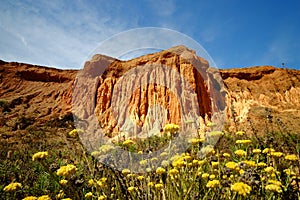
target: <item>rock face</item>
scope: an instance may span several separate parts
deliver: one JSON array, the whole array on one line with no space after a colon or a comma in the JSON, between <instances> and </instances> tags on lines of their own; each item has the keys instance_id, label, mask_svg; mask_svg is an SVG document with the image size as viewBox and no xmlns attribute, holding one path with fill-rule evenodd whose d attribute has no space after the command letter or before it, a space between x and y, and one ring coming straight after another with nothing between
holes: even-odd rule
<instances>
[{"instance_id":1,"label":"rock face","mask_svg":"<svg viewBox=\"0 0 300 200\"><path fill-rule=\"evenodd\" d=\"M2 108L1 119L3 125L13 126L14 121L19 118L29 118L37 122L42 122L62 116L71 111L71 104L72 94L70 89L77 72L74 70L60 70L52 68L31 65L18 63L9 63L2 61L0 64L0 96Z\"/></svg>"},{"instance_id":2,"label":"rock face","mask_svg":"<svg viewBox=\"0 0 300 200\"><path fill-rule=\"evenodd\" d=\"M194 52L182 46L178 46L158 53L144 56L128 61L121 61L100 55L95 55L90 61L86 62L84 69L77 77L75 81L74 88L73 111L79 118L93 124L99 123L100 127L94 129L102 128L107 136L114 136L120 131L127 133L132 136L139 133L139 137L144 137L151 132L156 133L160 131L166 123L175 123L185 127L186 122L190 120L194 120L196 124L207 115L210 119L217 112L225 109L225 92L223 89L221 78L218 72L211 69L206 60L196 56Z\"/></svg>"},{"instance_id":3,"label":"rock face","mask_svg":"<svg viewBox=\"0 0 300 200\"><path fill-rule=\"evenodd\" d=\"M300 71L296 70L275 68L268 66L222 70L218 71L210 68L205 60L197 57L193 51L182 47L176 47L165 51L147 55L127 61L122 61L102 55L94 55L91 60L86 63L83 71L69 70L60 70L52 68L16 63L0 62L0 96L1 126L10 126L18 117L32 118L35 123L42 123L74 112L84 127L87 123L94 124L95 131L102 128L107 136L113 137L117 131L139 132L143 133L148 131L159 132L164 123L188 124L198 117L208 116L214 118L217 111L225 109L226 113L225 129L263 132L273 130L279 130L297 132L300 128ZM223 81L225 87L221 86Z\"/></svg>"},{"instance_id":4,"label":"rock face","mask_svg":"<svg viewBox=\"0 0 300 200\"><path fill-rule=\"evenodd\" d=\"M221 70L221 74L224 80L226 86L227 94L226 102L227 106L227 122L230 129L234 130L235 125L241 129L251 132L253 127L258 132L264 132L274 130L298 132L300 127L300 71L298 70L275 68L271 66L264 66L258 67L225 70Z\"/></svg>"}]
</instances>

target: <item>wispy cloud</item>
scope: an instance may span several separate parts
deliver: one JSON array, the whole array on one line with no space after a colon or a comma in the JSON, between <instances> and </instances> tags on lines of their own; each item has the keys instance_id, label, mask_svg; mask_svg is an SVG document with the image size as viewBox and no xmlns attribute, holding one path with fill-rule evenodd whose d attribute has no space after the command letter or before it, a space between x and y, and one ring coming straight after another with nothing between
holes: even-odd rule
<instances>
[{"instance_id":1,"label":"wispy cloud","mask_svg":"<svg viewBox=\"0 0 300 200\"><path fill-rule=\"evenodd\" d=\"M0 16L1 20L0 27L0 36L1 56L2 59L18 60L38 64L70 68L79 68L91 51L97 47L98 43L116 33L126 29L131 24L123 22L120 18L111 19L108 7L104 3L97 7L88 6L84 2L78 1L65 2L59 1L40 1L35 4L30 4L25 1L15 1L9 2L0 7ZM13 42L7 45L5 39L13 37L17 39Z\"/></svg>"}]
</instances>

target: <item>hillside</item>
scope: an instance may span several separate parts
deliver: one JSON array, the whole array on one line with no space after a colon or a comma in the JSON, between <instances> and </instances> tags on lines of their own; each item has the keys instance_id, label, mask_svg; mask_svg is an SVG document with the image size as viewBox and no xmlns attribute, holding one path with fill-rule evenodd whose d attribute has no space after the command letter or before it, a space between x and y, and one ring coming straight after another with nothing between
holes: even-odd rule
<instances>
[{"instance_id":1,"label":"hillside","mask_svg":"<svg viewBox=\"0 0 300 200\"><path fill-rule=\"evenodd\" d=\"M253 128L259 132L274 129L278 130L283 128L289 131L296 132L300 129L300 71L296 70L276 68L271 66L262 66L246 68L219 70L224 83L226 94L226 122L225 128L230 130L239 129L252 132ZM1 126L6 126L11 130L24 129L27 125L21 126L17 124L19 118L30 119L31 123L41 124L47 121L71 116L72 108L72 100L74 81L79 72L75 70L64 70L21 63L1 61L0 68ZM86 117L95 111L101 124L110 132L117 131L116 126L118 122L114 121L111 111L113 89L116 85L118 79L134 66L149 64L164 64L172 67L182 74L197 94L196 101L201 109L188 107L196 103L186 102L186 108L198 110L203 118L205 114L210 115L216 106L224 109L225 105L219 102L213 105L210 99L205 97L209 94L218 99L222 99L222 93L212 94L211 86L204 84L214 78L205 74L209 67L206 61L196 56L193 51L180 47L172 50L164 51L144 56L127 61L121 61L105 56L94 56L93 60L86 63L84 73L96 75L90 76L83 82L87 87L92 84L96 92L91 106L87 99L85 106L89 106L93 110L83 113L78 113L76 109L82 110L75 100L73 111L81 118ZM159 97L158 103L163 105L166 111L168 122L178 123L180 119L177 111L179 105L172 93L165 87L160 88L149 83L146 88L141 88L133 93L130 103L130 109L135 115L137 123L144 124L151 117L159 116L147 116L149 105L155 104L153 99ZM167 86L165 75L159 74L152 80ZM177 55L178 51L183 52L191 59L191 64ZM202 76L193 69L194 64L202 66ZM105 72L98 69L99 63L104 63L108 66ZM100 77L96 76L97 73L104 74ZM77 84L80 76L77 76ZM130 87L123 84L122 87Z\"/></svg>"}]
</instances>

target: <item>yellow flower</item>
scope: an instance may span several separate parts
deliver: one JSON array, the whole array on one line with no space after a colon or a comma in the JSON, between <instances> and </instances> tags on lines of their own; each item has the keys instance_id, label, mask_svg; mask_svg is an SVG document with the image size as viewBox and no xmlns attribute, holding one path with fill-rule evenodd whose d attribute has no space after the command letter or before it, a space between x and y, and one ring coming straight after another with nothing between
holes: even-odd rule
<instances>
[{"instance_id":1,"label":"yellow flower","mask_svg":"<svg viewBox=\"0 0 300 200\"><path fill-rule=\"evenodd\" d=\"M143 151L139 151L136 153L140 154L143 154Z\"/></svg>"},{"instance_id":2,"label":"yellow flower","mask_svg":"<svg viewBox=\"0 0 300 200\"><path fill-rule=\"evenodd\" d=\"M88 183L89 186L93 186L95 183L96 182L92 179L90 179L89 178Z\"/></svg>"},{"instance_id":3,"label":"yellow flower","mask_svg":"<svg viewBox=\"0 0 300 200\"><path fill-rule=\"evenodd\" d=\"M98 151L94 151L90 154L95 157L99 155L101 153Z\"/></svg>"},{"instance_id":4,"label":"yellow flower","mask_svg":"<svg viewBox=\"0 0 300 200\"><path fill-rule=\"evenodd\" d=\"M168 156L168 153L167 152L163 152L159 155L162 157Z\"/></svg>"},{"instance_id":5,"label":"yellow flower","mask_svg":"<svg viewBox=\"0 0 300 200\"><path fill-rule=\"evenodd\" d=\"M209 177L209 179L213 180L214 178L215 180L215 175L213 174L212 173Z\"/></svg>"},{"instance_id":6,"label":"yellow flower","mask_svg":"<svg viewBox=\"0 0 300 200\"><path fill-rule=\"evenodd\" d=\"M238 140L237 139L236 144L249 144L253 142L250 140Z\"/></svg>"},{"instance_id":7,"label":"yellow flower","mask_svg":"<svg viewBox=\"0 0 300 200\"><path fill-rule=\"evenodd\" d=\"M235 170L233 169L237 169L235 168L239 165L237 163L233 162L227 162L225 165L227 168Z\"/></svg>"},{"instance_id":8,"label":"yellow flower","mask_svg":"<svg viewBox=\"0 0 300 200\"><path fill-rule=\"evenodd\" d=\"M93 195L92 192L89 192L85 194L85 198L92 198Z\"/></svg>"},{"instance_id":9,"label":"yellow flower","mask_svg":"<svg viewBox=\"0 0 300 200\"><path fill-rule=\"evenodd\" d=\"M294 176L296 175L295 172L294 172L290 169L286 169L282 171L285 172L287 175Z\"/></svg>"},{"instance_id":10,"label":"yellow flower","mask_svg":"<svg viewBox=\"0 0 300 200\"><path fill-rule=\"evenodd\" d=\"M64 185L66 185L68 181L64 179L63 179L59 181L59 184Z\"/></svg>"},{"instance_id":11,"label":"yellow flower","mask_svg":"<svg viewBox=\"0 0 300 200\"><path fill-rule=\"evenodd\" d=\"M62 199L65 195L64 191L62 189L61 191L60 189L59 194L56 195L57 200L58 199Z\"/></svg>"},{"instance_id":12,"label":"yellow flower","mask_svg":"<svg viewBox=\"0 0 300 200\"><path fill-rule=\"evenodd\" d=\"M128 169L123 169L122 172L122 174L126 176L127 175L132 172Z\"/></svg>"},{"instance_id":13,"label":"yellow flower","mask_svg":"<svg viewBox=\"0 0 300 200\"><path fill-rule=\"evenodd\" d=\"M212 161L211 164L213 168L218 167L219 163L220 162L216 162Z\"/></svg>"},{"instance_id":14,"label":"yellow flower","mask_svg":"<svg viewBox=\"0 0 300 200\"><path fill-rule=\"evenodd\" d=\"M32 157L32 161L43 159L44 159L48 156L48 152L47 151L45 152L39 152L35 153Z\"/></svg>"},{"instance_id":15,"label":"yellow flower","mask_svg":"<svg viewBox=\"0 0 300 200\"><path fill-rule=\"evenodd\" d=\"M139 165L146 165L147 164L147 160L142 160L138 162L141 164Z\"/></svg>"},{"instance_id":16,"label":"yellow flower","mask_svg":"<svg viewBox=\"0 0 300 200\"><path fill-rule=\"evenodd\" d=\"M191 140L190 138L188 142L192 144L192 145L196 145L200 143L202 141L198 138L191 138Z\"/></svg>"},{"instance_id":17,"label":"yellow flower","mask_svg":"<svg viewBox=\"0 0 300 200\"><path fill-rule=\"evenodd\" d=\"M63 198L65 199L60 199L63 200L73 200L70 198Z\"/></svg>"},{"instance_id":18,"label":"yellow flower","mask_svg":"<svg viewBox=\"0 0 300 200\"><path fill-rule=\"evenodd\" d=\"M207 179L210 175L207 173L203 173L201 177L205 179Z\"/></svg>"},{"instance_id":19,"label":"yellow flower","mask_svg":"<svg viewBox=\"0 0 300 200\"><path fill-rule=\"evenodd\" d=\"M175 168L170 170L169 169L169 174L174 175L180 174L179 173L179 171Z\"/></svg>"},{"instance_id":20,"label":"yellow flower","mask_svg":"<svg viewBox=\"0 0 300 200\"><path fill-rule=\"evenodd\" d=\"M107 180L107 178L106 177L102 177L101 180L102 182L106 182Z\"/></svg>"},{"instance_id":21,"label":"yellow flower","mask_svg":"<svg viewBox=\"0 0 300 200\"><path fill-rule=\"evenodd\" d=\"M4 188L3 190L6 192L10 192L15 191L22 188L22 187L21 183L20 183L14 182L16 183L11 183L5 187Z\"/></svg>"},{"instance_id":22,"label":"yellow flower","mask_svg":"<svg viewBox=\"0 0 300 200\"><path fill-rule=\"evenodd\" d=\"M239 131L235 133L237 134L236 135L242 136L246 133L243 131Z\"/></svg>"},{"instance_id":23,"label":"yellow flower","mask_svg":"<svg viewBox=\"0 0 300 200\"><path fill-rule=\"evenodd\" d=\"M137 179L141 181L144 180L144 176L138 176Z\"/></svg>"},{"instance_id":24,"label":"yellow flower","mask_svg":"<svg viewBox=\"0 0 300 200\"><path fill-rule=\"evenodd\" d=\"M282 193L282 190L280 186L273 184L270 184L266 185L265 189L273 192Z\"/></svg>"},{"instance_id":25,"label":"yellow flower","mask_svg":"<svg viewBox=\"0 0 300 200\"><path fill-rule=\"evenodd\" d=\"M247 196L248 193L249 195L252 189L250 186L242 182L238 182L236 183L231 186L231 190L234 191L238 192L238 194L245 196Z\"/></svg>"},{"instance_id":26,"label":"yellow flower","mask_svg":"<svg viewBox=\"0 0 300 200\"><path fill-rule=\"evenodd\" d=\"M147 173L152 172L152 168L148 167L147 169L146 167L146 172L149 172Z\"/></svg>"},{"instance_id":27,"label":"yellow flower","mask_svg":"<svg viewBox=\"0 0 300 200\"><path fill-rule=\"evenodd\" d=\"M276 151L272 148L265 148L262 152L262 153L267 154L272 153L270 152L274 152Z\"/></svg>"},{"instance_id":28,"label":"yellow flower","mask_svg":"<svg viewBox=\"0 0 300 200\"><path fill-rule=\"evenodd\" d=\"M240 175L243 175L245 171L242 169L240 169L239 172Z\"/></svg>"},{"instance_id":29,"label":"yellow flower","mask_svg":"<svg viewBox=\"0 0 300 200\"><path fill-rule=\"evenodd\" d=\"M247 166L252 167L256 167L257 165L255 161L249 160L244 160L246 161L242 161L241 163L245 163Z\"/></svg>"},{"instance_id":30,"label":"yellow flower","mask_svg":"<svg viewBox=\"0 0 300 200\"><path fill-rule=\"evenodd\" d=\"M153 182L149 182L147 185L149 186L147 187L153 187L154 185L154 183Z\"/></svg>"},{"instance_id":31,"label":"yellow flower","mask_svg":"<svg viewBox=\"0 0 300 200\"><path fill-rule=\"evenodd\" d=\"M98 185L101 189L102 188L106 187L104 181L103 183L100 179L99 181L96 181L97 187Z\"/></svg>"},{"instance_id":32,"label":"yellow flower","mask_svg":"<svg viewBox=\"0 0 300 200\"><path fill-rule=\"evenodd\" d=\"M215 153L214 148L212 145L208 145L206 146L202 148L201 148L200 152L201 150L201 154L206 155L212 153L210 154L214 154Z\"/></svg>"},{"instance_id":33,"label":"yellow flower","mask_svg":"<svg viewBox=\"0 0 300 200\"><path fill-rule=\"evenodd\" d=\"M267 166L267 164L263 162L260 162L256 165L259 167L263 167Z\"/></svg>"},{"instance_id":34,"label":"yellow flower","mask_svg":"<svg viewBox=\"0 0 300 200\"><path fill-rule=\"evenodd\" d=\"M261 150L259 149L253 149L252 153L253 152L255 154L260 154L261 152Z\"/></svg>"},{"instance_id":35,"label":"yellow flower","mask_svg":"<svg viewBox=\"0 0 300 200\"><path fill-rule=\"evenodd\" d=\"M156 170L156 174L159 174L160 175L166 172L166 170L164 168L160 167L159 166Z\"/></svg>"},{"instance_id":36,"label":"yellow flower","mask_svg":"<svg viewBox=\"0 0 300 200\"><path fill-rule=\"evenodd\" d=\"M297 161L298 159L298 157L294 154L290 154L292 155L286 155L285 158L286 160L293 161Z\"/></svg>"},{"instance_id":37,"label":"yellow flower","mask_svg":"<svg viewBox=\"0 0 300 200\"><path fill-rule=\"evenodd\" d=\"M214 188L220 185L220 181L218 180L210 180L212 181L208 181L208 184L207 182L206 187L210 188Z\"/></svg>"},{"instance_id":38,"label":"yellow flower","mask_svg":"<svg viewBox=\"0 0 300 200\"><path fill-rule=\"evenodd\" d=\"M279 181L275 180L268 180L269 185L270 184L272 184L280 186L283 184Z\"/></svg>"},{"instance_id":39,"label":"yellow flower","mask_svg":"<svg viewBox=\"0 0 300 200\"><path fill-rule=\"evenodd\" d=\"M128 146L129 146L135 143L133 142L135 141L133 141L129 139L125 140L123 143L123 145Z\"/></svg>"},{"instance_id":40,"label":"yellow flower","mask_svg":"<svg viewBox=\"0 0 300 200\"><path fill-rule=\"evenodd\" d=\"M186 161L187 161L187 162L192 160L193 159L192 156L188 155L187 155L182 158Z\"/></svg>"},{"instance_id":41,"label":"yellow flower","mask_svg":"<svg viewBox=\"0 0 300 200\"><path fill-rule=\"evenodd\" d=\"M268 173L272 173L275 172L275 169L271 166L267 167L263 170Z\"/></svg>"},{"instance_id":42,"label":"yellow flower","mask_svg":"<svg viewBox=\"0 0 300 200\"><path fill-rule=\"evenodd\" d=\"M180 158L172 162L173 167L181 167L187 163L182 159L184 158Z\"/></svg>"},{"instance_id":43,"label":"yellow flower","mask_svg":"<svg viewBox=\"0 0 300 200\"><path fill-rule=\"evenodd\" d=\"M236 150L234 153L238 156L243 157L241 156L246 156L247 154L247 152L243 150L239 149L240 150Z\"/></svg>"},{"instance_id":44,"label":"yellow flower","mask_svg":"<svg viewBox=\"0 0 300 200\"><path fill-rule=\"evenodd\" d=\"M219 137L223 135L223 132L219 131L211 131L213 132L209 132L208 136L211 137Z\"/></svg>"},{"instance_id":45,"label":"yellow flower","mask_svg":"<svg viewBox=\"0 0 300 200\"><path fill-rule=\"evenodd\" d=\"M280 157L284 155L283 154L282 152L272 152L271 151L270 156L276 157Z\"/></svg>"},{"instance_id":46,"label":"yellow flower","mask_svg":"<svg viewBox=\"0 0 300 200\"><path fill-rule=\"evenodd\" d=\"M155 184L155 188L159 190L163 188L163 184L159 183L157 184Z\"/></svg>"},{"instance_id":47,"label":"yellow flower","mask_svg":"<svg viewBox=\"0 0 300 200\"><path fill-rule=\"evenodd\" d=\"M102 195L98 197L98 200L106 200L108 198L106 196Z\"/></svg>"},{"instance_id":48,"label":"yellow flower","mask_svg":"<svg viewBox=\"0 0 300 200\"><path fill-rule=\"evenodd\" d=\"M126 178L134 178L135 176L135 174L129 173L130 174L126 175Z\"/></svg>"},{"instance_id":49,"label":"yellow flower","mask_svg":"<svg viewBox=\"0 0 300 200\"><path fill-rule=\"evenodd\" d=\"M107 144L105 144L99 147L99 151L104 154L105 154L110 151L114 149L115 147L111 145Z\"/></svg>"},{"instance_id":50,"label":"yellow flower","mask_svg":"<svg viewBox=\"0 0 300 200\"><path fill-rule=\"evenodd\" d=\"M33 196L28 196L22 199L23 200L37 200L37 197Z\"/></svg>"},{"instance_id":51,"label":"yellow flower","mask_svg":"<svg viewBox=\"0 0 300 200\"><path fill-rule=\"evenodd\" d=\"M166 124L163 129L164 132L167 133L174 134L178 132L180 127L177 125L172 123L170 124Z\"/></svg>"},{"instance_id":52,"label":"yellow flower","mask_svg":"<svg viewBox=\"0 0 300 200\"><path fill-rule=\"evenodd\" d=\"M205 158L204 160L200 160L198 161L198 165L201 166L206 162Z\"/></svg>"},{"instance_id":53,"label":"yellow flower","mask_svg":"<svg viewBox=\"0 0 300 200\"><path fill-rule=\"evenodd\" d=\"M71 175L75 173L77 169L76 166L72 165L73 164L68 164L68 165L60 167L61 168L57 170L57 175L60 176L64 176L66 177Z\"/></svg>"},{"instance_id":54,"label":"yellow flower","mask_svg":"<svg viewBox=\"0 0 300 200\"><path fill-rule=\"evenodd\" d=\"M51 200L51 199L48 195L44 195L37 198L39 199L36 200Z\"/></svg>"},{"instance_id":55,"label":"yellow flower","mask_svg":"<svg viewBox=\"0 0 300 200\"><path fill-rule=\"evenodd\" d=\"M164 168L165 167L169 166L170 162L169 164L169 161L165 160L163 160L161 164Z\"/></svg>"},{"instance_id":56,"label":"yellow flower","mask_svg":"<svg viewBox=\"0 0 300 200\"><path fill-rule=\"evenodd\" d=\"M83 130L79 129L75 129L71 131L68 133L69 136L74 138L78 136L78 134L83 133Z\"/></svg>"},{"instance_id":57,"label":"yellow flower","mask_svg":"<svg viewBox=\"0 0 300 200\"><path fill-rule=\"evenodd\" d=\"M226 157L230 157L230 154L228 153L223 153L223 156Z\"/></svg>"}]
</instances>

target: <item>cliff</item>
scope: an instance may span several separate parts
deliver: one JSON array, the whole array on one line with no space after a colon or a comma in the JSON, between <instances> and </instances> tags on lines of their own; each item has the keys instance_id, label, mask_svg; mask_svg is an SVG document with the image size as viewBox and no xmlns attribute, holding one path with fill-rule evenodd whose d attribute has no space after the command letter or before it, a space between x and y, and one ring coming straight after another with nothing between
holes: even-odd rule
<instances>
[{"instance_id":1,"label":"cliff","mask_svg":"<svg viewBox=\"0 0 300 200\"><path fill-rule=\"evenodd\" d=\"M284 69L268 66L234 69L218 70L210 68L206 60L196 56L194 51L181 47L175 47L168 50L143 56L127 61L122 61L102 55L94 55L85 65L84 70L80 71L72 70L61 70L52 68L12 62L0 61L0 84L1 126L6 126L15 129L25 127L16 127L16 120L21 117L30 118L35 123L40 123L70 115L72 111L82 121L93 119L92 123L98 123L98 126L104 130L106 135L113 137L117 131L130 130L134 132L153 130L159 131L164 123L179 123L186 122L199 116L211 118L217 112L225 109L225 129L234 130L256 131L258 132L283 129L288 131L297 132L300 127L300 70ZM155 121L163 122L158 125Z\"/></svg>"}]
</instances>

